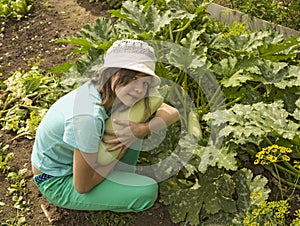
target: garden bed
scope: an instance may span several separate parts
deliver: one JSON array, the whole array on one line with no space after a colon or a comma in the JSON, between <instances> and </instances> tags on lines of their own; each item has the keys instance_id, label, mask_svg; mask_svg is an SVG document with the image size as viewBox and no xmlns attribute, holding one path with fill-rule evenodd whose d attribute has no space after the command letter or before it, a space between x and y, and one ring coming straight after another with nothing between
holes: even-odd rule
<instances>
[{"instance_id":1,"label":"garden bed","mask_svg":"<svg viewBox=\"0 0 300 226\"><path fill-rule=\"evenodd\" d=\"M41 63L40 68L47 70L54 66L62 64L72 59L69 55L73 48L73 45L66 45L55 43L56 39L68 36L80 30L85 24L94 22L94 20L100 16L110 16L106 11L109 7L101 2L89 4L88 1L61 0L37 1L29 16L19 21L9 21L5 22L0 18L1 25L4 29L1 33L0 42L1 44L0 71L3 75L0 79L8 78L13 72L20 68L26 71L30 68L31 62L38 61L37 57L39 57ZM28 169L24 176L28 193L24 197L24 201L28 202L28 211L25 211L26 224L31 226L36 225L64 225L68 226L75 225L119 225L124 225L124 219L132 225L175 225L170 220L166 208L163 208L158 202L152 210L137 214L125 214L115 215L108 212L96 212L74 211L58 208L51 204L43 198L33 183L31 170L30 157L33 141L25 138L13 140L16 135L8 131L0 131L1 144L10 144L9 152L14 152L14 156L10 159L9 163L11 170L16 172L21 169ZM16 225L18 217L17 210L13 207L14 203L11 196L7 196L7 192L12 183L6 180L3 175L0 179L1 183L0 190L0 202L5 203L1 208L0 213L0 221L4 224L9 220L8 225Z\"/></svg>"}]
</instances>

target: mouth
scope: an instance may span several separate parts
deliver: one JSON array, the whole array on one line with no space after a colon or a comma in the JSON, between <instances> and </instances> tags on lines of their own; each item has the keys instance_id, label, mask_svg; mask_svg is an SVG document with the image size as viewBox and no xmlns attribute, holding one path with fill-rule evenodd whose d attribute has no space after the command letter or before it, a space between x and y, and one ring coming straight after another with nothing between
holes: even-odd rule
<instances>
[{"instance_id":1,"label":"mouth","mask_svg":"<svg viewBox=\"0 0 300 226\"><path fill-rule=\"evenodd\" d=\"M138 100L140 98L136 96L131 94L128 94L129 97L134 100Z\"/></svg>"},{"instance_id":2,"label":"mouth","mask_svg":"<svg viewBox=\"0 0 300 226\"><path fill-rule=\"evenodd\" d=\"M141 99L140 97L130 94L128 94L129 97L132 103L133 102L135 104L137 102Z\"/></svg>"}]
</instances>

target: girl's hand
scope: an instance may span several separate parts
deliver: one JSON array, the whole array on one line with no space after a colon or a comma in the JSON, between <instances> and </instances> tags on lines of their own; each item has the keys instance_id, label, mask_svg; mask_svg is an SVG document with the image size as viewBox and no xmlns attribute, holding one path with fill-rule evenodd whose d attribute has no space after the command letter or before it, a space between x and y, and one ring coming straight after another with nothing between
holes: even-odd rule
<instances>
[{"instance_id":1,"label":"girl's hand","mask_svg":"<svg viewBox=\"0 0 300 226\"><path fill-rule=\"evenodd\" d=\"M103 140L104 143L111 144L116 144L111 148L107 149L107 151L113 151L122 148L122 151L126 150L129 146L139 139L140 139L146 136L149 132L148 123L136 123L131 121L125 120L114 119L114 123L115 123L124 127L120 130L116 131L109 130L104 132L109 135L116 136L116 138L114 139L107 140Z\"/></svg>"}]
</instances>

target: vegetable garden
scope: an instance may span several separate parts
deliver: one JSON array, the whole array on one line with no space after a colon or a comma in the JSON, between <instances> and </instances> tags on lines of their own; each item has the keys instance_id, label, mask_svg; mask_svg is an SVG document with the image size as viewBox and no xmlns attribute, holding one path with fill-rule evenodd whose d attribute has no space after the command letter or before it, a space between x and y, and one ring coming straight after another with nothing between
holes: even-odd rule
<instances>
[{"instance_id":1,"label":"vegetable garden","mask_svg":"<svg viewBox=\"0 0 300 226\"><path fill-rule=\"evenodd\" d=\"M160 91L165 100L179 109L182 120L167 130L151 135L151 144L160 144L151 151L142 152L139 163L139 172L150 174L160 182L160 202L156 208L166 208L173 225L300 225L300 91L300 37L291 37L286 39L280 34L265 30L253 32L242 24L234 24L230 27L209 17L205 10L209 1L170 0L146 1L134 1L111 1L109 13L113 19L106 17L100 17L84 26L74 34L56 40L56 44L73 46L70 59L63 64L57 64L46 70L42 69L40 60L33 60L28 70L17 69L10 75L4 75L1 81L0 122L3 131L12 134L10 141L1 143L0 162L1 178L10 184L6 195L12 198L16 216L8 219L2 219L3 225L23 225L31 215L31 204L28 193L26 170L12 168L12 163L16 157L9 144L18 140L32 141L38 124L53 102L92 76L94 72L102 62L103 54L116 39L127 38L147 40L156 50L158 61L156 71L163 81ZM134 215L106 213L98 215L88 213L93 217L93 225L103 221L108 225L129 225ZM21 21L19 8L9 15ZM28 10L34 2L22 0ZM0 199L0 207L9 205ZM1 1L2 7L7 2L22 2L20 1ZM145 146L149 145L146 138Z\"/></svg>"}]
</instances>

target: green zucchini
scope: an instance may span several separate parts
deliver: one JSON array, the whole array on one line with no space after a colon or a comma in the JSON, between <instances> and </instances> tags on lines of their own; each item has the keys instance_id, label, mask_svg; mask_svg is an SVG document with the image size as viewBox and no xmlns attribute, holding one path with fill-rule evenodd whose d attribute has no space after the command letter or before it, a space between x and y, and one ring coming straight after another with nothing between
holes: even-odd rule
<instances>
[{"instance_id":1,"label":"green zucchini","mask_svg":"<svg viewBox=\"0 0 300 226\"><path fill-rule=\"evenodd\" d=\"M202 133L199 122L197 113L194 111L190 111L188 118L188 133L195 136L195 137L199 137L202 138Z\"/></svg>"},{"instance_id":2,"label":"green zucchini","mask_svg":"<svg viewBox=\"0 0 300 226\"><path fill-rule=\"evenodd\" d=\"M125 111L119 110L114 111L112 115L106 120L105 125L105 130L118 130L123 127L114 123L113 124L113 119L127 120L132 121L137 123L146 122L149 118L159 107L163 103L163 99L160 95L156 89L152 88L150 91L149 96L150 112L145 113L145 109L144 98L138 102L133 106ZM111 152L107 152L106 149L114 145L112 145L101 142L99 146L98 155L97 160L100 165L106 165L113 161L116 157L117 158L121 150L121 148ZM103 139L110 140L116 137L110 135L104 134Z\"/></svg>"}]
</instances>

